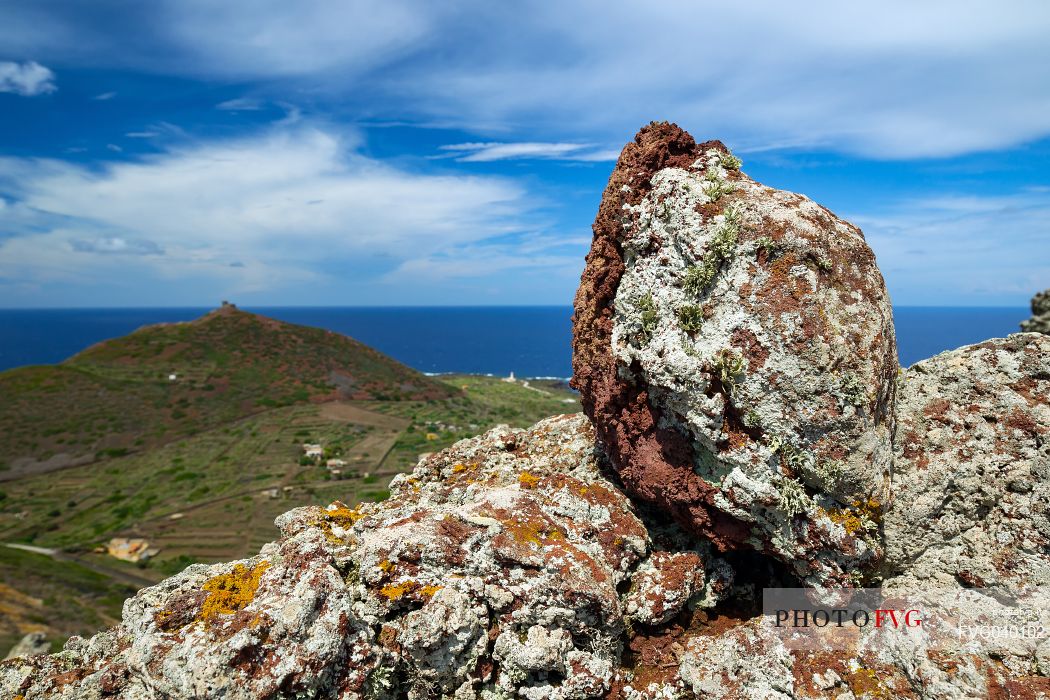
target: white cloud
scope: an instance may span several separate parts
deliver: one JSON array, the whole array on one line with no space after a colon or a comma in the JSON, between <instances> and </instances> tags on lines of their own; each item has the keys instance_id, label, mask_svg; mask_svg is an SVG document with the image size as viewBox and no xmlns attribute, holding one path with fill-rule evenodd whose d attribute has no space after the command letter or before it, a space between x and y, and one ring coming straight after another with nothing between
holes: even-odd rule
<instances>
[{"instance_id":1,"label":"white cloud","mask_svg":"<svg viewBox=\"0 0 1050 700\"><path fill-rule=\"evenodd\" d=\"M216 109L227 111L256 111L264 109L265 105L261 100L254 98L243 97L227 100L216 105Z\"/></svg>"},{"instance_id":2,"label":"white cloud","mask_svg":"<svg viewBox=\"0 0 1050 700\"><path fill-rule=\"evenodd\" d=\"M0 61L0 93L6 92L26 96L34 96L53 92L57 89L54 83L54 73L48 68L33 61L18 63L7 61Z\"/></svg>"},{"instance_id":3,"label":"white cloud","mask_svg":"<svg viewBox=\"0 0 1050 700\"><path fill-rule=\"evenodd\" d=\"M91 239L74 239L70 241L71 247L75 252L94 253L109 255L163 255L164 250L154 242L143 239L127 239L114 236Z\"/></svg>"},{"instance_id":4,"label":"white cloud","mask_svg":"<svg viewBox=\"0 0 1050 700\"><path fill-rule=\"evenodd\" d=\"M106 92L96 95L92 99L98 101L107 101L113 99L118 93L111 91L110 92Z\"/></svg>"},{"instance_id":5,"label":"white cloud","mask_svg":"<svg viewBox=\"0 0 1050 700\"><path fill-rule=\"evenodd\" d=\"M155 137L159 135L159 133L155 131L131 131L133 132L128 132L124 135L129 138L146 139Z\"/></svg>"},{"instance_id":6,"label":"white cloud","mask_svg":"<svg viewBox=\"0 0 1050 700\"><path fill-rule=\"evenodd\" d=\"M3 212L4 229L21 233L0 245L0 277L38 281L100 279L112 273L112 260L136 254L137 273L181 280L184 285L199 277L239 281L240 288L279 290L285 284L305 284L336 273L318 271L342 265L347 276L379 276L378 260L388 269L409 258L427 258L492 238L510 237L531 228L532 206L523 188L502 178L418 174L397 169L356 153L354 143L313 127L280 128L256 138L181 146L159 155L92 168L57 160L0 158L0 192L13 201Z\"/></svg>"},{"instance_id":7,"label":"white cloud","mask_svg":"<svg viewBox=\"0 0 1050 700\"><path fill-rule=\"evenodd\" d=\"M536 141L621 143L651 118L676 120L702 138L721 138L739 149L758 150L803 144L883 158L941 156L1008 147L1050 134L1050 85L1044 70L1050 63L1050 4L1042 0L1015 0L1008 10L983 0L889 0L875 4L816 0L801 5L769 0L740 3L703 3L675 0L649 5L578 0L555 3L527 0L511 5L487 2L435 3L422 0L304 0L293 5L281 0L158 0L148 22L127 14L115 0L91 3L109 11L83 12L53 0L4 9L0 44L12 51L89 66L115 67L209 79L263 81L258 89L274 100L293 94L340 99L352 95L371 121L398 120L452 125L476 132L525 134ZM138 41L114 42L115 30ZM104 20L114 14L127 20L123 25Z\"/></svg>"},{"instance_id":8,"label":"white cloud","mask_svg":"<svg viewBox=\"0 0 1050 700\"><path fill-rule=\"evenodd\" d=\"M849 217L862 228L877 257L895 303L914 305L1009 305L1024 301L1033 293L1050 285L1050 265L1044 253L1050 249L1050 192L1026 190L1012 194L980 196L966 195L933 197L901 202L871 214Z\"/></svg>"},{"instance_id":9,"label":"white cloud","mask_svg":"<svg viewBox=\"0 0 1050 700\"><path fill-rule=\"evenodd\" d=\"M675 0L649 5L578 0L555 3L527 0L511 5L487 2L435 3L422 0L305 0L291 5L283 0L158 0L148 22L127 14L115 0L92 3L109 11L84 12L53 0L4 9L0 44L14 51L91 66L115 67L220 80L257 80L273 100L293 94L353 99L367 107L363 118L447 124L487 133L511 132L552 143L583 140L620 144L651 118L676 120L702 138L721 138L742 149L758 150L803 144L883 158L941 156L1008 147L1050 134L1050 84L1044 73L1050 61L1050 4L1042 0L1014 0L1009 11L983 0L889 0L875 4L816 0L802 5L765 0L743 3L703 3ZM116 30L139 41L113 42ZM125 25L104 20L112 14L128 19Z\"/></svg>"},{"instance_id":10,"label":"white cloud","mask_svg":"<svg viewBox=\"0 0 1050 700\"><path fill-rule=\"evenodd\" d=\"M546 159L588 161L614 161L620 152L607 149L595 149L591 144L567 143L523 142L512 143L492 142L473 142L444 145L439 150L448 151L459 162L486 162L516 159Z\"/></svg>"}]
</instances>

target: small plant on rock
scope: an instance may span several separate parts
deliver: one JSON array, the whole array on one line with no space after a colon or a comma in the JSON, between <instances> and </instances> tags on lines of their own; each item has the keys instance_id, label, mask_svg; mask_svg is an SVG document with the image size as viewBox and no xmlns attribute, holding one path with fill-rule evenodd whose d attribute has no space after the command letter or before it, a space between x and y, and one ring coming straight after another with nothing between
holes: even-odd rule
<instances>
[{"instance_id":1,"label":"small plant on rock","mask_svg":"<svg viewBox=\"0 0 1050 700\"><path fill-rule=\"evenodd\" d=\"M756 245L758 249L764 251L767 258L773 258L779 249L777 244L770 236L762 236L755 241Z\"/></svg>"},{"instance_id":2,"label":"small plant on rock","mask_svg":"<svg viewBox=\"0 0 1050 700\"><path fill-rule=\"evenodd\" d=\"M710 264L709 257L705 256L700 264L689 267L686 271L683 281L683 286L686 292L692 296L697 297L701 296L710 284L717 272L717 267Z\"/></svg>"},{"instance_id":3,"label":"small plant on rock","mask_svg":"<svg viewBox=\"0 0 1050 700\"><path fill-rule=\"evenodd\" d=\"M776 482L779 508L790 518L798 514L807 512L813 504L812 499L807 495L803 486L794 479L787 477L781 477Z\"/></svg>"},{"instance_id":4,"label":"small plant on rock","mask_svg":"<svg viewBox=\"0 0 1050 700\"><path fill-rule=\"evenodd\" d=\"M865 389L861 382L855 374L851 373L842 376L840 383L840 390L839 394L843 400L852 405L861 405L867 402L868 397Z\"/></svg>"},{"instance_id":5,"label":"small plant on rock","mask_svg":"<svg viewBox=\"0 0 1050 700\"><path fill-rule=\"evenodd\" d=\"M700 306L694 305L688 305L680 308L677 313L677 317L680 325L684 331L691 334L699 332L702 328L704 320L703 310Z\"/></svg>"},{"instance_id":6,"label":"small plant on rock","mask_svg":"<svg viewBox=\"0 0 1050 700\"><path fill-rule=\"evenodd\" d=\"M723 196L733 192L735 188L720 175L717 170L713 168L709 168L704 175L705 184L704 191L711 201L717 201Z\"/></svg>"},{"instance_id":7,"label":"small plant on rock","mask_svg":"<svg viewBox=\"0 0 1050 700\"><path fill-rule=\"evenodd\" d=\"M640 323L641 327L640 334L644 342L648 342L651 338L657 327L658 323L658 316L654 300L651 294L646 294L638 301L638 310L640 314Z\"/></svg>"},{"instance_id":8,"label":"small plant on rock","mask_svg":"<svg viewBox=\"0 0 1050 700\"><path fill-rule=\"evenodd\" d=\"M760 427L761 423L760 415L753 409L749 409L742 419L744 426L750 429L755 429Z\"/></svg>"},{"instance_id":9,"label":"small plant on rock","mask_svg":"<svg viewBox=\"0 0 1050 700\"><path fill-rule=\"evenodd\" d=\"M731 393L735 390L738 378L743 372L745 365L745 361L743 357L730 350L723 350L719 352L714 361L713 366L714 373L718 378L723 387L727 393Z\"/></svg>"},{"instance_id":10,"label":"small plant on rock","mask_svg":"<svg viewBox=\"0 0 1050 700\"><path fill-rule=\"evenodd\" d=\"M695 297L701 296L714 279L724 263L732 259L737 245L740 221L739 211L734 207L727 207L723 214L724 220L717 228L708 247L708 250L699 264L689 267L686 271L683 281L683 287L687 293Z\"/></svg>"},{"instance_id":11,"label":"small plant on rock","mask_svg":"<svg viewBox=\"0 0 1050 700\"><path fill-rule=\"evenodd\" d=\"M728 151L720 156L720 164L728 170L736 171L740 170L742 163L741 159L737 157Z\"/></svg>"}]
</instances>

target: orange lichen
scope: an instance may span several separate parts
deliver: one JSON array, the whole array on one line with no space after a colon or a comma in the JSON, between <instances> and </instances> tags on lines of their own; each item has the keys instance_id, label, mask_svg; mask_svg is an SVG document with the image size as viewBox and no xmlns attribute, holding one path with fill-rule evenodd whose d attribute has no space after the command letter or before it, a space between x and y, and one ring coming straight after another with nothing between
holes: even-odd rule
<instances>
[{"instance_id":1,"label":"orange lichen","mask_svg":"<svg viewBox=\"0 0 1050 700\"><path fill-rule=\"evenodd\" d=\"M443 586L431 585L423 585L417 591L419 595L423 597L428 599L430 598L439 591L443 589Z\"/></svg>"},{"instance_id":2,"label":"orange lichen","mask_svg":"<svg viewBox=\"0 0 1050 700\"><path fill-rule=\"evenodd\" d=\"M410 580L395 584L389 584L382 587L379 593L391 602L401 598L415 590L419 586L416 582Z\"/></svg>"},{"instance_id":3,"label":"orange lichen","mask_svg":"<svg viewBox=\"0 0 1050 700\"><path fill-rule=\"evenodd\" d=\"M391 602L398 600L409 595L414 595L424 599L429 599L437 592L443 588L443 586L431 585L425 585L413 580L406 580L399 583L386 585L379 590L379 594Z\"/></svg>"},{"instance_id":4,"label":"orange lichen","mask_svg":"<svg viewBox=\"0 0 1050 700\"><path fill-rule=\"evenodd\" d=\"M352 527L355 523L364 518L367 514L360 512L360 505L352 509L340 503L336 508L326 509L324 515L327 521L345 528Z\"/></svg>"},{"instance_id":5,"label":"orange lichen","mask_svg":"<svg viewBox=\"0 0 1050 700\"><path fill-rule=\"evenodd\" d=\"M564 541L565 534L549 523L538 519L522 521L508 519L503 521L504 526L517 542L524 544L528 543L542 546L551 542Z\"/></svg>"},{"instance_id":6,"label":"orange lichen","mask_svg":"<svg viewBox=\"0 0 1050 700\"><path fill-rule=\"evenodd\" d=\"M242 610L253 601L262 575L270 566L269 561L263 561L250 570L241 564L237 564L231 572L213 577L204 583L202 589L210 594L203 604L197 618L204 621L212 620L219 615L227 615Z\"/></svg>"},{"instance_id":7,"label":"orange lichen","mask_svg":"<svg viewBox=\"0 0 1050 700\"><path fill-rule=\"evenodd\" d=\"M540 479L526 470L519 475L519 486L523 489L531 489L536 487Z\"/></svg>"},{"instance_id":8,"label":"orange lichen","mask_svg":"<svg viewBox=\"0 0 1050 700\"><path fill-rule=\"evenodd\" d=\"M821 509L826 516L835 523L840 525L851 535L867 530L869 526L878 523L882 516L881 505L876 499L869 499L865 501L854 501L851 507L842 509L834 508L826 510Z\"/></svg>"},{"instance_id":9,"label":"orange lichen","mask_svg":"<svg viewBox=\"0 0 1050 700\"><path fill-rule=\"evenodd\" d=\"M467 466L461 463L456 463L452 468L452 473L457 474L467 470Z\"/></svg>"},{"instance_id":10,"label":"orange lichen","mask_svg":"<svg viewBox=\"0 0 1050 700\"><path fill-rule=\"evenodd\" d=\"M384 560L378 564L378 568L385 572L389 573L395 568L395 564L388 560Z\"/></svg>"}]
</instances>

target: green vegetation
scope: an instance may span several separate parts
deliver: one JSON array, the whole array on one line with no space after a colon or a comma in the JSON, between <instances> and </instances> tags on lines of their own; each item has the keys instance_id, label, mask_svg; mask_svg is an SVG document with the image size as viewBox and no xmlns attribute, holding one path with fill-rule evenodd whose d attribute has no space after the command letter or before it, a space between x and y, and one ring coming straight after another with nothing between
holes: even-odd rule
<instances>
[{"instance_id":1,"label":"green vegetation","mask_svg":"<svg viewBox=\"0 0 1050 700\"><path fill-rule=\"evenodd\" d=\"M741 159L737 157L728 151L720 156L720 164L728 170L736 171L740 170L742 163Z\"/></svg>"},{"instance_id":2,"label":"green vegetation","mask_svg":"<svg viewBox=\"0 0 1050 700\"><path fill-rule=\"evenodd\" d=\"M724 264L733 258L737 244L739 231L740 217L738 211L732 207L727 207L723 215L725 220L717 227L707 251L699 264L689 267L686 271L683 282L683 286L687 293L698 299L707 289Z\"/></svg>"},{"instance_id":3,"label":"green vegetation","mask_svg":"<svg viewBox=\"0 0 1050 700\"><path fill-rule=\"evenodd\" d=\"M119 620L123 600L134 593L134 587L112 581L109 577L72 562L55 560L43 555L0 546L0 629L0 650L4 653L27 632L43 629L47 632L55 650L64 639L74 634L87 636Z\"/></svg>"},{"instance_id":4,"label":"green vegetation","mask_svg":"<svg viewBox=\"0 0 1050 700\"><path fill-rule=\"evenodd\" d=\"M684 331L691 334L699 332L702 328L704 320L704 315L703 310L700 306L692 305L687 305L680 308L677 313L677 317L680 325Z\"/></svg>"},{"instance_id":5,"label":"green vegetation","mask_svg":"<svg viewBox=\"0 0 1050 700\"><path fill-rule=\"evenodd\" d=\"M735 389L738 378L743 373L745 366L745 361L743 357L730 350L722 350L716 355L713 365L713 372L718 378L724 389L727 394L731 394Z\"/></svg>"},{"instance_id":6,"label":"green vegetation","mask_svg":"<svg viewBox=\"0 0 1050 700\"><path fill-rule=\"evenodd\" d=\"M656 309L654 300L651 294L646 294L638 301L638 310L640 314L640 322L641 326L640 333L643 342L648 342L651 338L657 327L658 323L658 314Z\"/></svg>"},{"instance_id":7,"label":"green vegetation","mask_svg":"<svg viewBox=\"0 0 1050 700\"><path fill-rule=\"evenodd\" d=\"M455 391L352 339L328 331L280 322L226 307L192 322L146 327L124 337L100 343L58 365L25 367L0 373L0 429L7 437L0 445L0 460L8 464L23 461L106 459L157 446L270 409L325 399L419 400L447 398Z\"/></svg>"},{"instance_id":8,"label":"green vegetation","mask_svg":"<svg viewBox=\"0 0 1050 700\"><path fill-rule=\"evenodd\" d=\"M718 201L721 197L734 191L734 186L723 178L716 169L710 168L704 172L704 193L713 201Z\"/></svg>"},{"instance_id":9,"label":"green vegetation","mask_svg":"<svg viewBox=\"0 0 1050 700\"><path fill-rule=\"evenodd\" d=\"M758 249L765 252L767 259L773 258L778 251L778 245L770 236L762 236L756 240L756 245Z\"/></svg>"},{"instance_id":10,"label":"green vegetation","mask_svg":"<svg viewBox=\"0 0 1050 700\"><path fill-rule=\"evenodd\" d=\"M423 453L436 451L502 423L523 428L547 416L580 410L577 395L560 381L507 382L497 378L472 376L425 377L343 336L225 309L191 323L148 328L92 348L57 366L21 368L0 374L0 421L10 438L1 447L8 470L0 472L0 541L60 549L63 561L0 547L0 553L22 562L6 569L0 557L0 599L23 601L29 622L0 606L0 648L21 629L44 628L59 641L70 633L87 634L115 621L129 587L111 582L105 572L128 581L158 580L196 562L225 561L248 556L279 535L273 524L275 517L297 506L384 500L392 476L411 468ZM154 560L135 566L100 553L112 537L143 537L161 552ZM323 458L302 460L302 443L322 444ZM42 608L24 600L40 598L40 590L50 596ZM44 587L30 571L49 577ZM84 609L63 614L73 606L73 600Z\"/></svg>"}]
</instances>

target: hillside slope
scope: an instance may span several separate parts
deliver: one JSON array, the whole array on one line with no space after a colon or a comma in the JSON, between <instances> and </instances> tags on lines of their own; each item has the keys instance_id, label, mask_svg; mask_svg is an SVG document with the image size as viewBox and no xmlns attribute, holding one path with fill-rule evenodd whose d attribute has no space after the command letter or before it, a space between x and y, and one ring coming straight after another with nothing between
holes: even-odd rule
<instances>
[{"instance_id":1,"label":"hillside slope","mask_svg":"<svg viewBox=\"0 0 1050 700\"><path fill-rule=\"evenodd\" d=\"M444 383L435 381L357 341L329 331L290 324L224 306L192 322L149 326L122 337L100 343L57 365L26 367L0 373L0 428L7 437L0 445L0 480L156 446L275 407L334 400L425 401L453 397L457 390Z\"/></svg>"}]
</instances>

